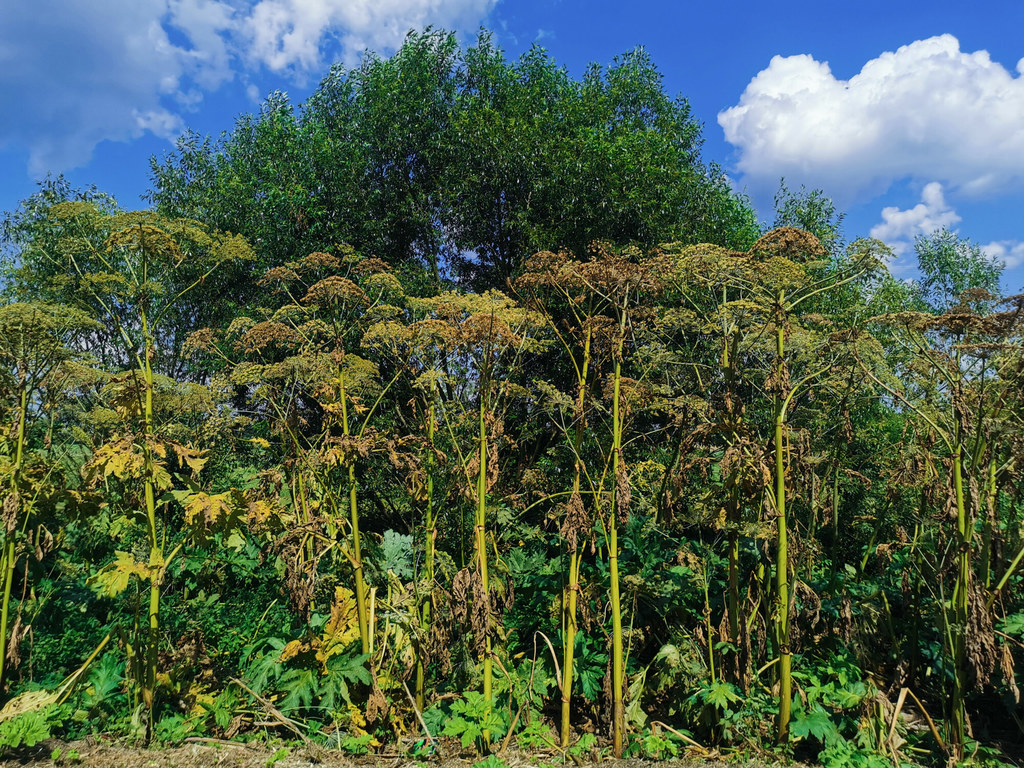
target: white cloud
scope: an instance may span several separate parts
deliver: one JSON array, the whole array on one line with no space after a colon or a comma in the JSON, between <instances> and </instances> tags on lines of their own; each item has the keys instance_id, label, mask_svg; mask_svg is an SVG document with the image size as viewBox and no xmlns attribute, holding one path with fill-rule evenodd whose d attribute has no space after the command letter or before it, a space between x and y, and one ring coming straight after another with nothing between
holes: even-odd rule
<instances>
[{"instance_id":1,"label":"white cloud","mask_svg":"<svg viewBox=\"0 0 1024 768\"><path fill-rule=\"evenodd\" d=\"M773 58L768 66L750 81L738 103L717 116L727 140L739 149L738 168L755 191L775 187L780 176L814 187L820 187L845 202L883 192L893 181L906 178L937 180L964 192L983 193L1024 185L1024 58L1014 74L992 59L986 51L962 52L955 36L944 35L915 42L866 62L859 73L845 81L835 78L828 65L807 55Z\"/></svg>"},{"instance_id":2,"label":"white cloud","mask_svg":"<svg viewBox=\"0 0 1024 768\"><path fill-rule=\"evenodd\" d=\"M942 185L937 182L930 182L922 189L921 202L911 208L901 209L895 206L886 206L881 213L882 221L871 228L870 236L886 243L897 257L890 267L895 274L900 275L911 272L914 267L912 255L914 241L917 237L930 235L942 229L954 229L955 225L961 222L962 218L946 201ZM1002 240L979 246L981 252L1002 264L1007 271L1024 264L1024 241L1012 240Z\"/></svg>"},{"instance_id":3,"label":"white cloud","mask_svg":"<svg viewBox=\"0 0 1024 768\"><path fill-rule=\"evenodd\" d=\"M0 149L28 150L30 172L35 175L86 165L96 145L104 140L127 141L148 133L171 139L185 125L181 113L196 109L205 97L247 67L258 70L243 77L249 95L260 91L250 82L262 67L298 80L325 67L326 51L352 65L367 47L386 55L400 45L409 29L430 25L461 30L475 29L497 0L102 0L41 0L37 3L0 2L0 104Z\"/></svg>"},{"instance_id":4,"label":"white cloud","mask_svg":"<svg viewBox=\"0 0 1024 768\"><path fill-rule=\"evenodd\" d=\"M208 19L200 26L196 13L228 12L222 3L193 0L168 4L167 0L67 0L44 3L3 3L0 7L0 99L6 106L0 113L0 146L28 149L30 172L36 175L80 166L89 161L94 146L104 140L130 140L147 131L169 137L180 129L181 119L172 109L180 109L190 101L186 81L214 89L232 76L224 48L213 45L207 30L219 27ZM209 50L193 47L202 42ZM180 40L172 43L169 31Z\"/></svg>"},{"instance_id":5,"label":"white cloud","mask_svg":"<svg viewBox=\"0 0 1024 768\"><path fill-rule=\"evenodd\" d=\"M1003 264L1005 269L1011 270L1024 264L1024 242L1012 240L997 241L981 246L982 253Z\"/></svg>"},{"instance_id":6,"label":"white cloud","mask_svg":"<svg viewBox=\"0 0 1024 768\"><path fill-rule=\"evenodd\" d=\"M340 45L341 59L348 66L356 64L359 54L368 49L383 53L399 47L410 29L428 26L466 30L476 26L493 7L497 0L259 0L247 14L241 26L249 60L263 65L273 71L300 75L321 68L324 45L334 42Z\"/></svg>"},{"instance_id":7,"label":"white cloud","mask_svg":"<svg viewBox=\"0 0 1024 768\"><path fill-rule=\"evenodd\" d=\"M925 186L922 192L922 201L911 208L902 210L895 206L886 206L881 213L883 221L870 229L870 236L885 242L899 255L906 252L914 238L920 235L927 235L943 228L951 228L962 219L945 201L942 185L937 182L931 182Z\"/></svg>"}]
</instances>

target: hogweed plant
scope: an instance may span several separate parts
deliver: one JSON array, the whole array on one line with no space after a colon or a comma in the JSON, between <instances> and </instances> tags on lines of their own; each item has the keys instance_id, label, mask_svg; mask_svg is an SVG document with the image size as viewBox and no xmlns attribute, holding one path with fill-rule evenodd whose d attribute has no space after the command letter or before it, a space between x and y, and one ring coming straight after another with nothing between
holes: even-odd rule
<instances>
[{"instance_id":1,"label":"hogweed plant","mask_svg":"<svg viewBox=\"0 0 1024 768\"><path fill-rule=\"evenodd\" d=\"M111 474L134 485L148 532L149 554L147 563L124 557L103 572L103 589L119 592L131 575L149 582L148 621L141 688L144 701L151 714L156 704L161 589L169 565L183 544L169 545L165 515L169 512L164 493L176 485L170 470L175 464L191 474L200 471L205 460L192 448L161 436L155 417L155 365L159 339L167 338L165 324L180 302L225 264L252 259L251 249L241 237L211 232L197 222L165 219L151 213L108 214L85 202L55 204L48 212L48 224L53 230L52 239L37 258L57 273L57 279L73 283L73 291L63 286L102 327L112 332L108 340L132 366L121 375L122 389L119 409L126 431L99 448L85 470L96 481Z\"/></svg>"}]
</instances>

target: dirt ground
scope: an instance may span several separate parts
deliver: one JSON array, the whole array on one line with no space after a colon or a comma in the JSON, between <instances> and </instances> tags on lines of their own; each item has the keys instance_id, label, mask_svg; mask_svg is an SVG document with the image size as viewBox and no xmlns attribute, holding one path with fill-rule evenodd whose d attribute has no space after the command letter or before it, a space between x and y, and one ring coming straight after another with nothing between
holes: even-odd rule
<instances>
[{"instance_id":1,"label":"dirt ground","mask_svg":"<svg viewBox=\"0 0 1024 768\"><path fill-rule=\"evenodd\" d=\"M296 746L276 748L262 744L245 744L196 739L175 747L135 748L94 740L67 743L50 740L0 759L0 766L52 766L56 768L186 768L212 766L227 768L470 768L479 760L467 756L413 760L405 756L383 754L352 757L314 746ZM556 754L527 756L510 752L501 756L501 761L509 768L535 768L539 766L557 766L562 764L562 757ZM658 762L658 768L724 768L729 764L716 760L685 759ZM626 759L604 761L601 768L640 768L653 765L648 761ZM574 762L568 761L565 765L574 768Z\"/></svg>"}]
</instances>

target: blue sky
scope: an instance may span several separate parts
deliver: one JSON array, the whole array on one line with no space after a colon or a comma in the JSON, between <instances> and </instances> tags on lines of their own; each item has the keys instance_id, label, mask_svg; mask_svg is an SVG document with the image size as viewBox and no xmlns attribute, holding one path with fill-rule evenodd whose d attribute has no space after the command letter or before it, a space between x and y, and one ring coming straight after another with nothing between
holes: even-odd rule
<instances>
[{"instance_id":1,"label":"blue sky","mask_svg":"<svg viewBox=\"0 0 1024 768\"><path fill-rule=\"evenodd\" d=\"M215 134L230 128L237 114L254 110L266 93L280 88L301 103L334 60L354 64L365 48L389 55L409 29L432 25L458 30L470 39L481 25L493 29L500 44L514 57L537 41L577 76L590 61L604 63L635 46L645 46L663 73L668 91L689 98L695 116L704 123L704 159L718 162L757 205L762 218L771 218L771 199L782 175L790 188L821 187L847 212L846 237L874 235L900 253L893 271L907 275L912 238L943 226L952 227L1006 264L1005 289L1018 292L1024 282L1024 36L1024 4L1016 1L934 2L725 2L538 0L39 0L0 3L0 210L12 210L47 172L64 172L75 185L94 185L115 195L124 207L138 207L149 184L148 157L163 154L184 127Z\"/></svg>"}]
</instances>

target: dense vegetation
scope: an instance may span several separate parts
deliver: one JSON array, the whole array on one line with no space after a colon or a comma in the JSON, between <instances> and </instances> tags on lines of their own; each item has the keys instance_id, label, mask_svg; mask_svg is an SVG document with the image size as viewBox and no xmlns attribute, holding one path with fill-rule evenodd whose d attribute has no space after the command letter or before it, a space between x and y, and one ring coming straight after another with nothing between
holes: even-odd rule
<instances>
[{"instance_id":1,"label":"dense vegetation","mask_svg":"<svg viewBox=\"0 0 1024 768\"><path fill-rule=\"evenodd\" d=\"M217 141L187 134L174 153L153 163L152 211L124 212L105 195L50 181L4 221L8 269L0 318L3 514L0 628L0 746L32 744L51 730L70 737L93 732L167 741L202 734L232 739L267 730L364 754L390 744L424 758L443 737L484 753L496 745L666 757L685 749L778 750L831 765L941 764L950 759L994 760L1020 742L1024 725L1016 665L1024 659L1024 498L1024 298L999 299L999 270L968 242L947 231L918 241L920 280L893 280L881 242L844 242L840 216L822 193L780 189L775 223L759 227L749 205L699 153L700 130L641 51L574 79L538 49L511 63L486 35L464 52L448 34L423 33L387 60L370 57L354 72L333 71L299 110L278 94Z\"/></svg>"}]
</instances>

